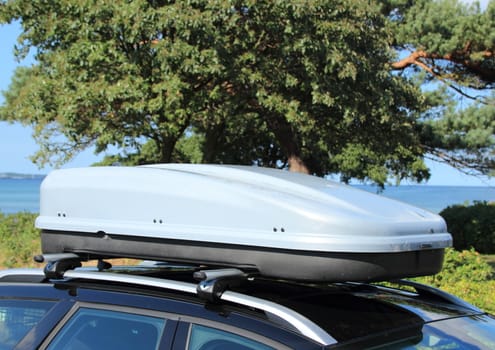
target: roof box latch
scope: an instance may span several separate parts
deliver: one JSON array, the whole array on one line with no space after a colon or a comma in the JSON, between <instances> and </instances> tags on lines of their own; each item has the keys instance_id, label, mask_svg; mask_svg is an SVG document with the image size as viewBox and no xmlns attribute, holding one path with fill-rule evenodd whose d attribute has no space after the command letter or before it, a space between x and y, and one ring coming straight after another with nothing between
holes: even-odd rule
<instances>
[{"instance_id":1,"label":"roof box latch","mask_svg":"<svg viewBox=\"0 0 495 350\"><path fill-rule=\"evenodd\" d=\"M241 270L233 268L224 268L226 269L208 270L201 270L194 273L194 278L200 281L197 286L197 294L200 298L211 302L215 302L219 301L221 296L224 291L232 287L238 286L247 279L248 275Z\"/></svg>"}]
</instances>

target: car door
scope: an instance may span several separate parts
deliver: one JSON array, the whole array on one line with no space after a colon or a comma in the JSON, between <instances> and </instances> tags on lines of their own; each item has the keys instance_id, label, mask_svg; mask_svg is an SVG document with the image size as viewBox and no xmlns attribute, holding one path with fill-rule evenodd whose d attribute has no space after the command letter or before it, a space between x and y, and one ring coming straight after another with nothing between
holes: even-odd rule
<instances>
[{"instance_id":1,"label":"car door","mask_svg":"<svg viewBox=\"0 0 495 350\"><path fill-rule=\"evenodd\" d=\"M71 310L49 335L39 349L44 350L91 350L95 349L116 350L170 350L177 324L177 316L163 312L123 306L82 302L77 302Z\"/></svg>"},{"instance_id":2,"label":"car door","mask_svg":"<svg viewBox=\"0 0 495 350\"><path fill-rule=\"evenodd\" d=\"M238 322L236 325L226 323L213 321L210 319L181 316L172 348L174 350L282 350L296 349L301 350L308 350L321 349L322 347L289 331L272 326L262 322L255 326L256 321L245 319L245 327L241 327Z\"/></svg>"}]
</instances>

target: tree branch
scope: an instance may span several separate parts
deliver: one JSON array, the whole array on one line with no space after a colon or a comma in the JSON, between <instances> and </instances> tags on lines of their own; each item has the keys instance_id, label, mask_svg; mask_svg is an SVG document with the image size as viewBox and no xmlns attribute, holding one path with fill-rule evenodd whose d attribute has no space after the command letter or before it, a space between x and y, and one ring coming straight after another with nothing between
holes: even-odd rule
<instances>
[{"instance_id":1,"label":"tree branch","mask_svg":"<svg viewBox=\"0 0 495 350\"><path fill-rule=\"evenodd\" d=\"M443 55L441 55L434 53L429 53L423 50L419 50L412 52L409 56L391 64L391 67L396 70L401 70L413 65L417 65L420 60L423 59L444 60L461 65L476 72L479 77L488 82L495 83L495 71L488 69L483 69L481 66L481 62L469 59L471 52L471 44L467 43L463 50L459 50L454 52ZM495 54L494 50L487 50L480 52L480 56L484 59L493 58Z\"/></svg>"},{"instance_id":2,"label":"tree branch","mask_svg":"<svg viewBox=\"0 0 495 350\"><path fill-rule=\"evenodd\" d=\"M445 163L451 166L459 171L464 174L472 176L486 175L490 173L493 169L493 165L489 164L485 164L478 162L473 162L468 159L456 156L437 148L431 147L427 145L422 145L426 155L425 158L435 161ZM431 157L426 156L430 153Z\"/></svg>"},{"instance_id":3,"label":"tree branch","mask_svg":"<svg viewBox=\"0 0 495 350\"><path fill-rule=\"evenodd\" d=\"M455 52L442 55L431 53L421 50L414 51L408 56L398 61L391 64L392 69L397 70L403 70L411 66L417 66L429 73L436 78L444 83L462 96L487 104L489 104L478 96L469 95L460 88L451 83L442 73L437 71L426 63L424 61L425 59L438 60L445 60L461 66L471 71L471 73L475 75L488 84L495 83L495 70L487 68L485 69L481 67L481 62L472 60L465 57L469 57L471 52L471 44L469 41L463 49ZM484 50L481 55L485 60L494 57L494 50Z\"/></svg>"}]
</instances>

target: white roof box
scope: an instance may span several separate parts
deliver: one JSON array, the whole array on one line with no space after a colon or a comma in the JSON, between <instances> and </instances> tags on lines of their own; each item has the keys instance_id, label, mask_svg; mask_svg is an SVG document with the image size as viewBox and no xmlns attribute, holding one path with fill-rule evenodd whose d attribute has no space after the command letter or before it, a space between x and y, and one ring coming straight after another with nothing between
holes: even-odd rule
<instances>
[{"instance_id":1,"label":"white roof box","mask_svg":"<svg viewBox=\"0 0 495 350\"><path fill-rule=\"evenodd\" d=\"M263 275L280 278L319 281L359 281L382 280L433 274L441 269L444 248L451 245L451 238L441 217L418 208L317 177L285 171L255 167L181 164L163 164L137 167L97 167L57 170L47 176L41 186L40 216L36 219L36 226L42 229L42 253L74 252L107 257L127 257L193 263L216 266L231 266L255 268Z\"/></svg>"}]
</instances>

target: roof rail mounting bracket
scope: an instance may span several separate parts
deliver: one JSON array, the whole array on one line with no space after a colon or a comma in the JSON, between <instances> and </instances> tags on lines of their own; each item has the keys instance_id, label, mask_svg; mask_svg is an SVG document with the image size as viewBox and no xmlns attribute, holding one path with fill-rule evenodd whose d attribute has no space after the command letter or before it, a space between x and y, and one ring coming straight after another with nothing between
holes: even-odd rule
<instances>
[{"instance_id":1,"label":"roof rail mounting bracket","mask_svg":"<svg viewBox=\"0 0 495 350\"><path fill-rule=\"evenodd\" d=\"M43 254L34 256L34 261L38 263L46 262L46 264L43 271L46 278L51 279L62 279L65 271L76 268L82 266L81 261L86 260L86 259L76 254L72 253L60 253L56 254Z\"/></svg>"},{"instance_id":2,"label":"roof rail mounting bracket","mask_svg":"<svg viewBox=\"0 0 495 350\"><path fill-rule=\"evenodd\" d=\"M80 258L73 258L69 259L65 259L54 261L49 262L45 265L44 272L46 278L51 279L63 279L63 275L65 271L77 268L82 266Z\"/></svg>"},{"instance_id":3,"label":"roof rail mounting bracket","mask_svg":"<svg viewBox=\"0 0 495 350\"><path fill-rule=\"evenodd\" d=\"M232 287L238 286L248 278L249 274L235 268L224 268L226 269L208 270L201 270L194 273L194 278L200 281L197 286L197 295L202 299L211 302L218 302L220 299L224 291Z\"/></svg>"}]
</instances>

